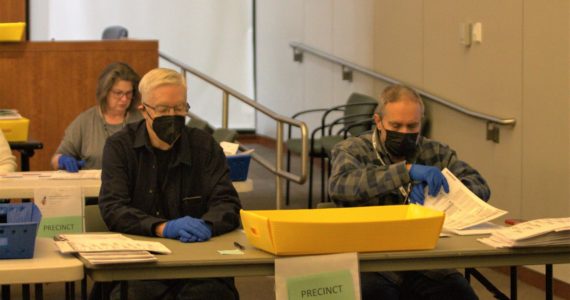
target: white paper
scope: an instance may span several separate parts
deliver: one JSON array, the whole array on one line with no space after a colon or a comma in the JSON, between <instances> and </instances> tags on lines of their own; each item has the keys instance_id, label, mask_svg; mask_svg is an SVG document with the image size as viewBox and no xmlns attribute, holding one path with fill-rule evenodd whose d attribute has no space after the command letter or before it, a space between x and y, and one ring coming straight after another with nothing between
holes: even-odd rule
<instances>
[{"instance_id":1,"label":"white paper","mask_svg":"<svg viewBox=\"0 0 570 300\"><path fill-rule=\"evenodd\" d=\"M79 216L83 217L83 199L81 187L77 186L67 186L65 187L59 186L52 188L47 187L35 188L34 191L34 202L40 210L43 218L48 217Z\"/></svg>"},{"instance_id":2,"label":"white paper","mask_svg":"<svg viewBox=\"0 0 570 300\"><path fill-rule=\"evenodd\" d=\"M424 206L432 208L441 211L445 212L444 230L450 231L463 229L484 223L490 221L507 214L507 211L498 209L488 204L472 192L454 175L447 169L441 170L449 185L449 193L444 193L443 188L435 198L426 193L426 197Z\"/></svg>"},{"instance_id":3,"label":"white paper","mask_svg":"<svg viewBox=\"0 0 570 300\"><path fill-rule=\"evenodd\" d=\"M488 238L479 239L479 241L496 248L515 247L526 247L552 245L570 245L570 218L550 218L538 219L517 224L513 226L502 229L495 232Z\"/></svg>"},{"instance_id":4,"label":"white paper","mask_svg":"<svg viewBox=\"0 0 570 300\"><path fill-rule=\"evenodd\" d=\"M57 238L60 242L56 243L61 253L78 252L100 252L115 251L119 252L126 251L132 251L143 250L163 254L170 254L171 250L159 242L134 240L119 234L67 234L63 235L58 235ZM60 246L65 243L69 244L66 246Z\"/></svg>"},{"instance_id":5,"label":"white paper","mask_svg":"<svg viewBox=\"0 0 570 300\"><path fill-rule=\"evenodd\" d=\"M12 172L0 175L0 179L27 179L31 180L46 179L68 179L72 180L83 179L101 179L101 170L79 170L79 172L74 173L61 170L57 171L43 171L21 172Z\"/></svg>"},{"instance_id":6,"label":"white paper","mask_svg":"<svg viewBox=\"0 0 570 300\"><path fill-rule=\"evenodd\" d=\"M33 180L43 179L47 179L51 178L54 171L35 171L31 172L11 172L0 176L0 178L4 179Z\"/></svg>"},{"instance_id":7,"label":"white paper","mask_svg":"<svg viewBox=\"0 0 570 300\"><path fill-rule=\"evenodd\" d=\"M223 151L226 156L235 155L236 155L237 152L239 147L239 144L235 143L232 143L223 141L223 142L220 143L221 148L222 146Z\"/></svg>"},{"instance_id":8,"label":"white paper","mask_svg":"<svg viewBox=\"0 0 570 300\"><path fill-rule=\"evenodd\" d=\"M494 232L503 228L505 227L491 222L490 222L486 222L484 223L469 227L465 229L454 229L450 231L453 233L459 235L475 235L490 234Z\"/></svg>"},{"instance_id":9,"label":"white paper","mask_svg":"<svg viewBox=\"0 0 570 300\"><path fill-rule=\"evenodd\" d=\"M147 251L129 251L117 252L114 251L110 252L82 252L78 255L83 258L89 262L94 265L107 264L116 264L135 263L139 263L154 262L158 259L152 254Z\"/></svg>"},{"instance_id":10,"label":"white paper","mask_svg":"<svg viewBox=\"0 0 570 300\"><path fill-rule=\"evenodd\" d=\"M100 179L101 177L101 170L95 169L93 170L81 170L78 172L72 173L74 172L69 172L61 170L52 173L50 179Z\"/></svg>"},{"instance_id":11,"label":"white paper","mask_svg":"<svg viewBox=\"0 0 570 300\"><path fill-rule=\"evenodd\" d=\"M0 109L0 120L14 120L21 119L22 117L18 112L16 109Z\"/></svg>"}]
</instances>

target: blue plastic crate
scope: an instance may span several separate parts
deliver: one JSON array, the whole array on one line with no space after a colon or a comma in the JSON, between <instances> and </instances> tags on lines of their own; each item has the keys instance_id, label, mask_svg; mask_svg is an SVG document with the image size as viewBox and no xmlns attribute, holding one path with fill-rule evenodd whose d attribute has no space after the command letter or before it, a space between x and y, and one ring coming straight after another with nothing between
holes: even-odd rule
<instances>
[{"instance_id":1,"label":"blue plastic crate","mask_svg":"<svg viewBox=\"0 0 570 300\"><path fill-rule=\"evenodd\" d=\"M251 156L250 154L241 155L237 155L229 156L227 158L228 165L230 172L230 177L232 181L245 181L247 178Z\"/></svg>"},{"instance_id":2,"label":"blue plastic crate","mask_svg":"<svg viewBox=\"0 0 570 300\"><path fill-rule=\"evenodd\" d=\"M0 259L9 259L32 258L34 254L35 242L37 229L41 219L41 212L35 204L31 203L11 204L0 204Z\"/></svg>"}]
</instances>

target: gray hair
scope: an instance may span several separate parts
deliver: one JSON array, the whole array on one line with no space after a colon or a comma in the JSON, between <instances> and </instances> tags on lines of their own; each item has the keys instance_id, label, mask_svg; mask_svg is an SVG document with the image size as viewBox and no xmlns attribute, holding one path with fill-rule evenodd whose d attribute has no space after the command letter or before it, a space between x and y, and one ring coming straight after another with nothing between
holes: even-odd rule
<instances>
[{"instance_id":1,"label":"gray hair","mask_svg":"<svg viewBox=\"0 0 570 300\"><path fill-rule=\"evenodd\" d=\"M139 84L139 90L141 94L142 103L146 103L146 100L152 91L158 87L164 85L170 85L181 86L186 89L187 87L186 81L182 75L178 72L174 70L165 68L155 68L144 75Z\"/></svg>"},{"instance_id":2,"label":"gray hair","mask_svg":"<svg viewBox=\"0 0 570 300\"><path fill-rule=\"evenodd\" d=\"M399 84L395 84L389 86L385 88L380 96L378 105L376 108L375 113L382 117L383 117L385 106L390 103L394 103L402 100L402 96L406 96L411 100L418 103L420 107L421 117L423 118L425 109L423 101L420 95L413 89L405 85Z\"/></svg>"}]
</instances>

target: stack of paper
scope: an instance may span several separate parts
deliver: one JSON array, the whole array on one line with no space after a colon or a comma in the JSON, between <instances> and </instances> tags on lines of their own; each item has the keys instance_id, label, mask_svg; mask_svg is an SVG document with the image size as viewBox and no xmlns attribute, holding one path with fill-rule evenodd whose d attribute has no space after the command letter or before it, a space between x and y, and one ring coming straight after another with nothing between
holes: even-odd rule
<instances>
[{"instance_id":1,"label":"stack of paper","mask_svg":"<svg viewBox=\"0 0 570 300\"><path fill-rule=\"evenodd\" d=\"M449 185L449 193L445 193L443 190L435 197L427 195L424 206L445 212L445 219L443 227L443 231L452 232L458 234L470 234L467 229L483 224L492 231L498 227L486 223L507 214L507 211L498 209L488 204L472 192L456 177L447 168L441 171L446 178ZM478 229L477 234L486 233Z\"/></svg>"},{"instance_id":2,"label":"stack of paper","mask_svg":"<svg viewBox=\"0 0 570 300\"><path fill-rule=\"evenodd\" d=\"M106 251L104 252L80 252L79 256L83 258L89 262L94 265L107 264L114 264L137 263L154 262L158 259L152 254L147 251L123 251L119 252L115 251Z\"/></svg>"},{"instance_id":3,"label":"stack of paper","mask_svg":"<svg viewBox=\"0 0 570 300\"><path fill-rule=\"evenodd\" d=\"M77 253L92 264L115 264L152 262L157 260L155 256L149 252L164 254L170 254L171 252L167 247L158 242L144 241L140 241L134 240L120 234L61 234L56 237L56 245L61 253Z\"/></svg>"},{"instance_id":4,"label":"stack of paper","mask_svg":"<svg viewBox=\"0 0 570 300\"><path fill-rule=\"evenodd\" d=\"M0 109L0 120L14 120L21 119L22 117L18 112L17 110L13 109Z\"/></svg>"},{"instance_id":5,"label":"stack of paper","mask_svg":"<svg viewBox=\"0 0 570 300\"><path fill-rule=\"evenodd\" d=\"M546 218L544 219L539 219L517 224L513 226L496 231L490 237L478 239L479 241L496 248L545 246L550 245L570 245L570 218Z\"/></svg>"},{"instance_id":6,"label":"stack of paper","mask_svg":"<svg viewBox=\"0 0 570 300\"><path fill-rule=\"evenodd\" d=\"M92 170L81 170L78 172L69 172L60 170L52 173L50 179L100 179L101 177L101 170L99 169L94 169Z\"/></svg>"}]
</instances>

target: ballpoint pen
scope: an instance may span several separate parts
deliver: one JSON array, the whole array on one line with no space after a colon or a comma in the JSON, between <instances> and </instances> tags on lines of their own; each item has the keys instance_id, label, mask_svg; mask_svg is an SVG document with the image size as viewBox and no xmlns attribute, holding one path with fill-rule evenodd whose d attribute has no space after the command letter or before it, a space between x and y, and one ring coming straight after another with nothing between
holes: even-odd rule
<instances>
[{"instance_id":1,"label":"ballpoint pen","mask_svg":"<svg viewBox=\"0 0 570 300\"><path fill-rule=\"evenodd\" d=\"M233 243L234 246L240 250L245 250L245 247L236 241L236 242Z\"/></svg>"}]
</instances>

